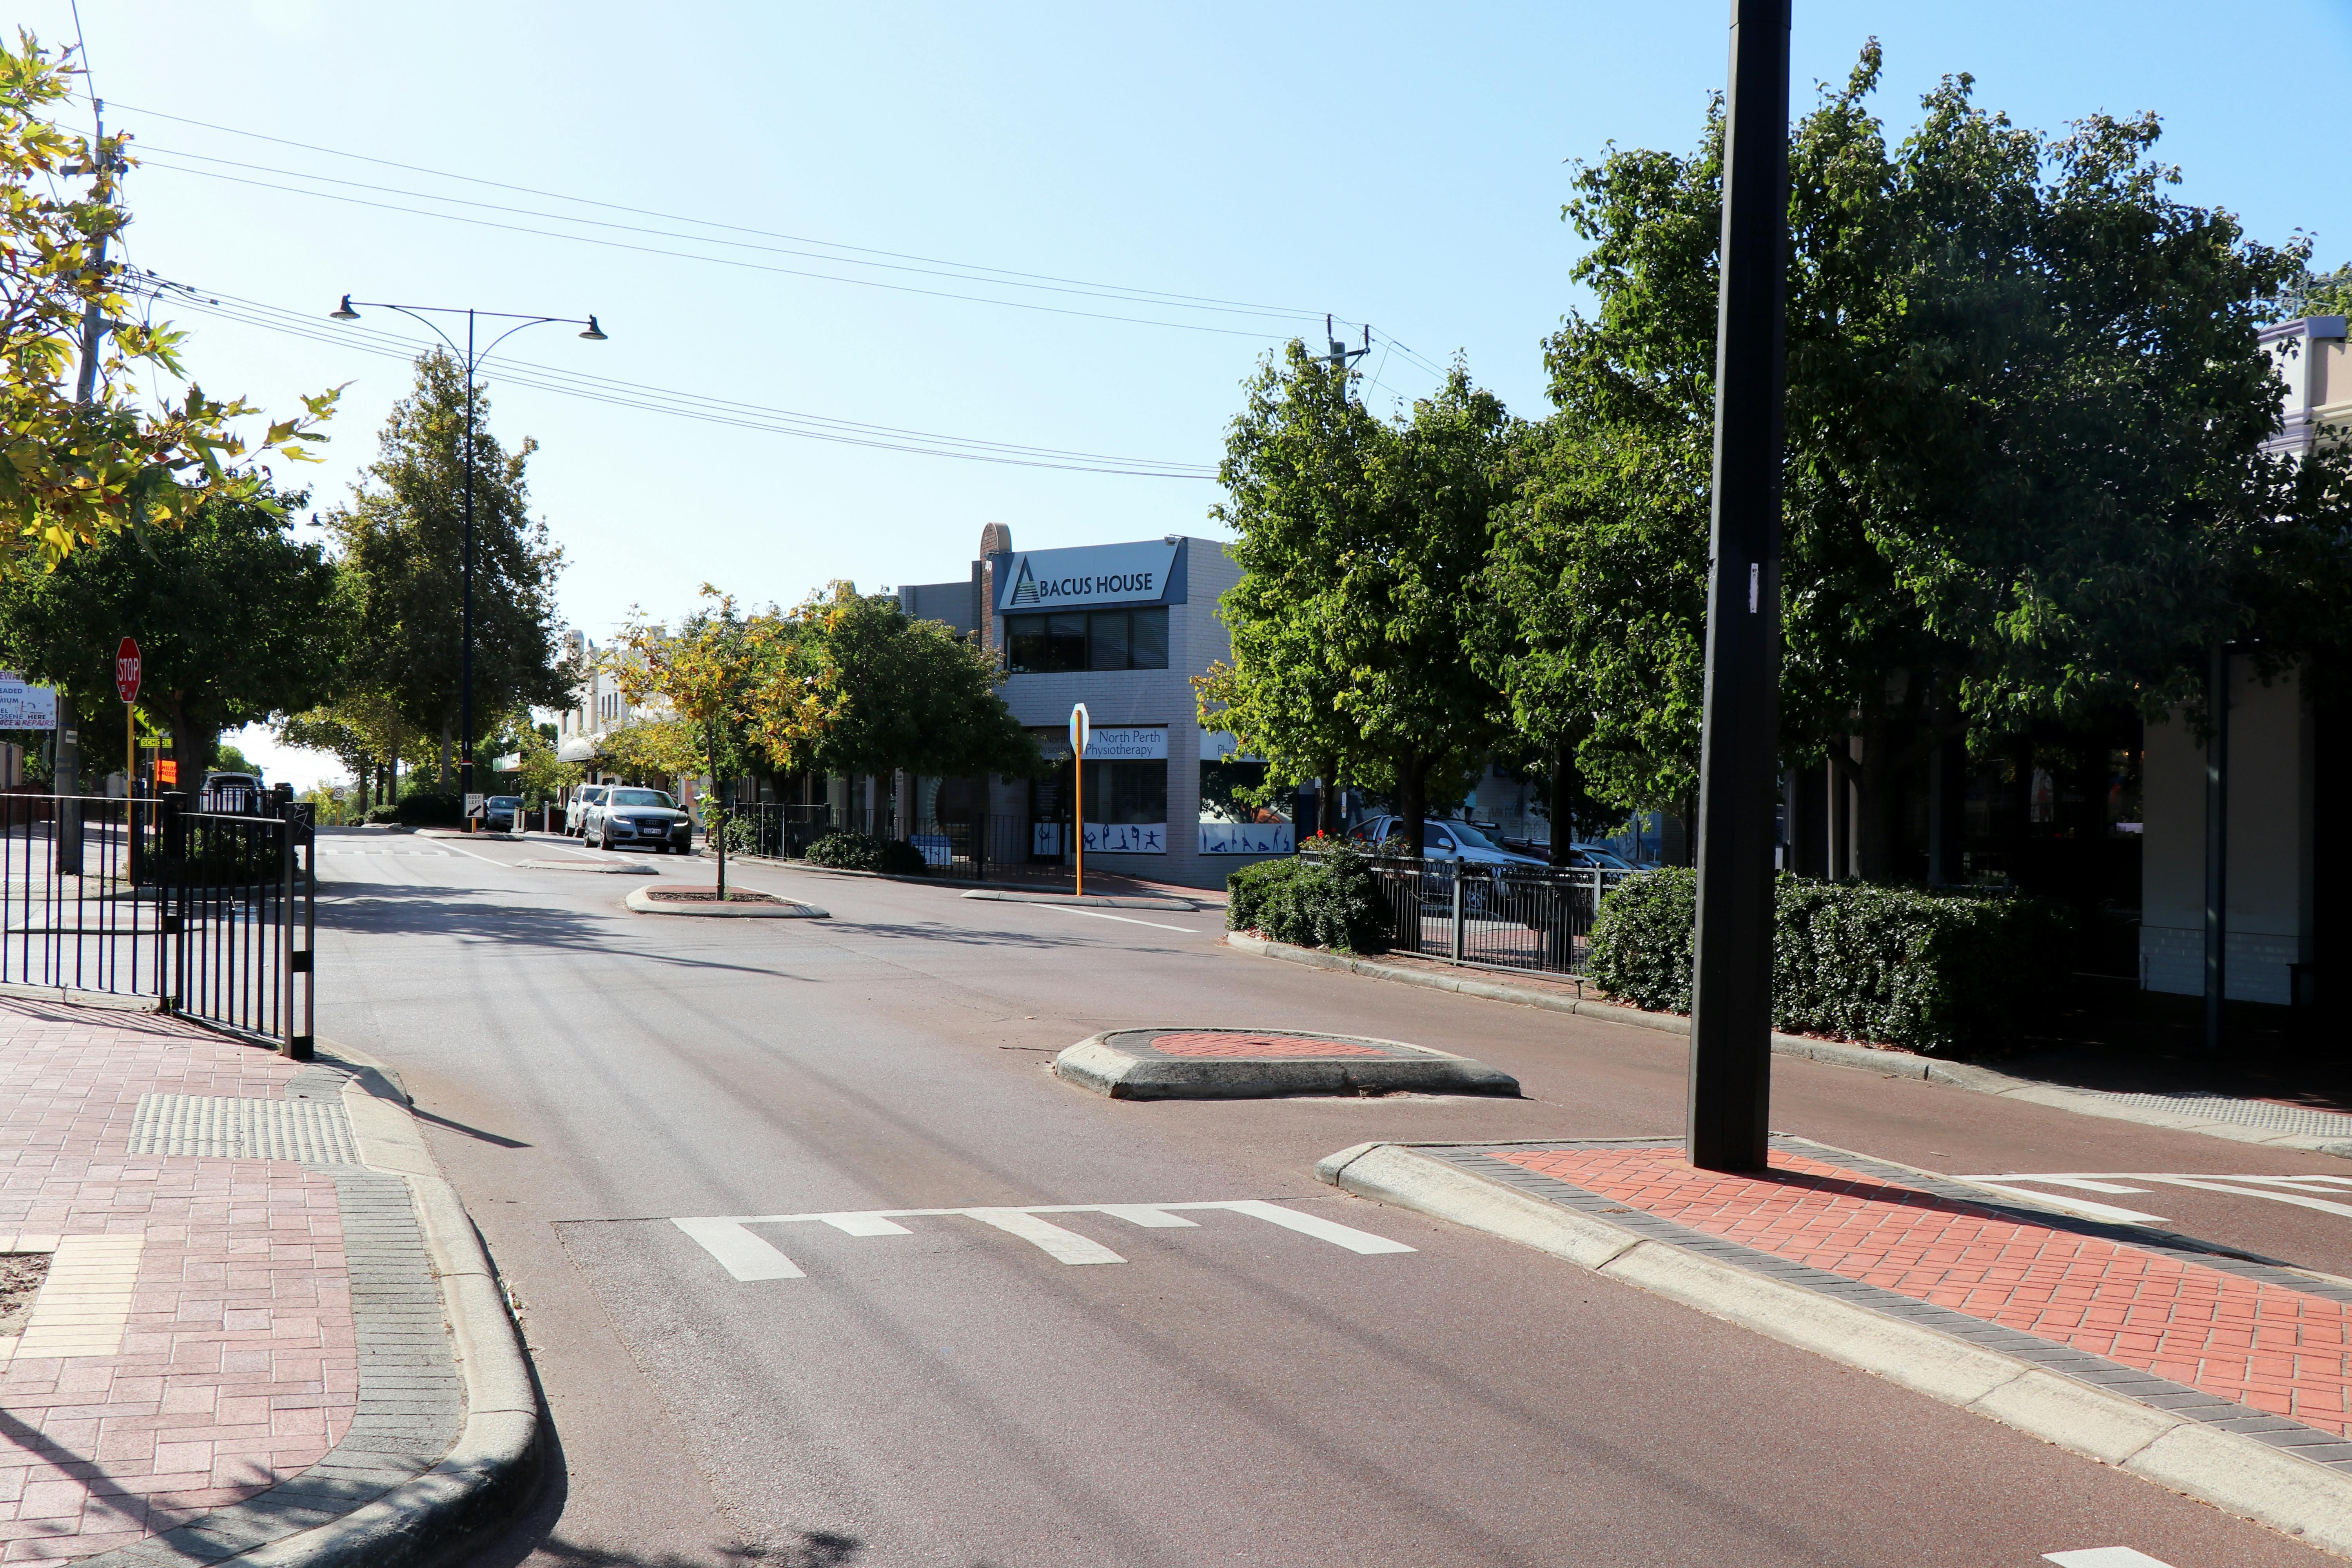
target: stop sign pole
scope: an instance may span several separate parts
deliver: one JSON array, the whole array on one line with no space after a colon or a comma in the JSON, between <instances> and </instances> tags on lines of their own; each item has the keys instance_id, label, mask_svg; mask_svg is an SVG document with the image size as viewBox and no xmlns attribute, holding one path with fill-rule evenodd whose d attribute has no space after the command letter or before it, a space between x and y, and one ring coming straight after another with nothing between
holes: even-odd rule
<instances>
[{"instance_id":1,"label":"stop sign pole","mask_svg":"<svg viewBox=\"0 0 2352 1568\"><path fill-rule=\"evenodd\" d=\"M135 703L142 681L142 661L140 648L134 638L125 636L119 644L115 663L115 683L126 712L126 799L130 795L136 773Z\"/></svg>"}]
</instances>

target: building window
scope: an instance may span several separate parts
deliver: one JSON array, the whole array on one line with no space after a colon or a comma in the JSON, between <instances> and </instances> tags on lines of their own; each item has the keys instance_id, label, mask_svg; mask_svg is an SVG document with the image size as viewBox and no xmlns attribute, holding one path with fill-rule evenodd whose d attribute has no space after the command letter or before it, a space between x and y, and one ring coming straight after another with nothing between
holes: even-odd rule
<instances>
[{"instance_id":1,"label":"building window","mask_svg":"<svg viewBox=\"0 0 2352 1568\"><path fill-rule=\"evenodd\" d=\"M1008 668L1014 674L1168 668L1168 610L1163 607L1007 616Z\"/></svg>"},{"instance_id":2,"label":"building window","mask_svg":"<svg viewBox=\"0 0 2352 1568\"><path fill-rule=\"evenodd\" d=\"M1085 762L1084 801L1085 843L1090 851L1166 854L1168 764L1165 760Z\"/></svg>"}]
</instances>

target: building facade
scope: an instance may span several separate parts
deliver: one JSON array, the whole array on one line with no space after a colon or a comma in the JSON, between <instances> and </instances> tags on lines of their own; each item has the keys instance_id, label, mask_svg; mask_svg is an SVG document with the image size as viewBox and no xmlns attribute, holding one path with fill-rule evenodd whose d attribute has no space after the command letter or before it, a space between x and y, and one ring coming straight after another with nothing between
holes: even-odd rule
<instances>
[{"instance_id":1,"label":"building facade","mask_svg":"<svg viewBox=\"0 0 2352 1568\"><path fill-rule=\"evenodd\" d=\"M1217 542L1183 536L1045 551L1018 552L1005 525L988 524L967 580L901 588L902 606L973 635L1004 665L1003 700L1053 765L1039 778L971 781L985 795L992 858L1016 857L1034 864L1066 864L1082 832L1089 868L1185 886L1218 887L1234 868L1292 851L1294 831L1286 811L1237 802L1234 791L1262 780L1263 769L1237 755L1231 737L1202 730L1192 680L1231 654L1229 639L1214 611L1219 598L1241 574ZM1082 703L1093 725L1082 776L1070 766L1069 720ZM951 781L911 780L918 819Z\"/></svg>"}]
</instances>

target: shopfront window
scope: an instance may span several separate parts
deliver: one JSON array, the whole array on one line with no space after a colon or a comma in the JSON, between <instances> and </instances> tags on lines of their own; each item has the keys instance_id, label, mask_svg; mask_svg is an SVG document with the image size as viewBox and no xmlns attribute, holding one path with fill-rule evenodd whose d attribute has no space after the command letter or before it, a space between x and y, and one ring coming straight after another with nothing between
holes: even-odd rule
<instances>
[{"instance_id":1,"label":"shopfront window","mask_svg":"<svg viewBox=\"0 0 2352 1568\"><path fill-rule=\"evenodd\" d=\"M1291 853L1296 844L1293 820L1297 801L1296 788L1286 785L1266 790L1267 765L1263 762L1234 757L1213 759L1204 757L1200 767L1198 847L1202 855L1280 855Z\"/></svg>"},{"instance_id":2,"label":"shopfront window","mask_svg":"<svg viewBox=\"0 0 2352 1568\"><path fill-rule=\"evenodd\" d=\"M1168 610L1162 607L1007 616L1008 667L1014 674L1163 668L1168 668Z\"/></svg>"},{"instance_id":3,"label":"shopfront window","mask_svg":"<svg viewBox=\"0 0 2352 1568\"><path fill-rule=\"evenodd\" d=\"M1165 853L1167 848L1167 762L1163 759L1145 761L1089 761L1084 763L1084 815L1087 847L1091 851L1138 853Z\"/></svg>"}]
</instances>

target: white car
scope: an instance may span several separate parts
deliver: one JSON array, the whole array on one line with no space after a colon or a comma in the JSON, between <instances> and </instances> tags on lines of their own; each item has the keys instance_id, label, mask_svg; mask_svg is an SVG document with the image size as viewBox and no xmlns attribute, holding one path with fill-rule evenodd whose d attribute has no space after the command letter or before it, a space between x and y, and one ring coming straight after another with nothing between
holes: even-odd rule
<instances>
[{"instance_id":1,"label":"white car","mask_svg":"<svg viewBox=\"0 0 2352 1568\"><path fill-rule=\"evenodd\" d=\"M563 832L568 836L578 837L584 836L587 812L593 805L601 804L613 786L596 784L580 786L567 804Z\"/></svg>"},{"instance_id":2,"label":"white car","mask_svg":"<svg viewBox=\"0 0 2352 1568\"><path fill-rule=\"evenodd\" d=\"M583 814L583 837L604 851L621 847L640 847L687 854L691 850L692 822L666 792L650 788L614 786Z\"/></svg>"}]
</instances>

